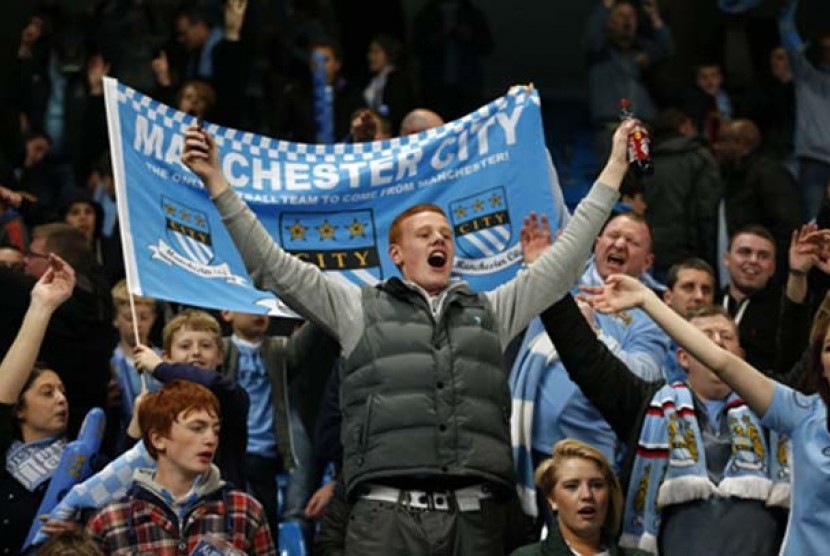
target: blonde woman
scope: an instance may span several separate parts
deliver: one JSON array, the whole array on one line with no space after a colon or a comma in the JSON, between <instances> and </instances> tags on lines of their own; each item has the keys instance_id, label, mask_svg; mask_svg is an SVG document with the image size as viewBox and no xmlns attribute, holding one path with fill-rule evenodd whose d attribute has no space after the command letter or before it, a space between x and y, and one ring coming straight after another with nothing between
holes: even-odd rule
<instances>
[{"instance_id":1,"label":"blonde woman","mask_svg":"<svg viewBox=\"0 0 830 556\"><path fill-rule=\"evenodd\" d=\"M615 541L623 512L623 496L621 487L608 461L598 450L587 444L573 439L564 439L554 446L552 456L540 464L535 473L536 484L545 494L554 512L557 526L550 531L546 539L538 543L523 547L513 552L512 556L535 556L644 555L648 553L637 549L620 548Z\"/></svg>"}]
</instances>

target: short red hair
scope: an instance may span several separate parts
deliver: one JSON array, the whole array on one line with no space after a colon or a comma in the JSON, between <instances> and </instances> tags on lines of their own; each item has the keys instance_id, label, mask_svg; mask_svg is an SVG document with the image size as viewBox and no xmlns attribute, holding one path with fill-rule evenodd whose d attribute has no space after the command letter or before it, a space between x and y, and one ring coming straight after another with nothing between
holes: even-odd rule
<instances>
[{"instance_id":1,"label":"short red hair","mask_svg":"<svg viewBox=\"0 0 830 556\"><path fill-rule=\"evenodd\" d=\"M217 418L221 418L219 401L211 391L203 386L189 381L181 380L173 380L158 391L150 394L145 397L139 408L138 419L146 449L153 459L158 459L158 453L151 441L151 434L155 433L168 438L173 424L181 418L187 417L191 412L203 410Z\"/></svg>"},{"instance_id":2,"label":"short red hair","mask_svg":"<svg viewBox=\"0 0 830 556\"><path fill-rule=\"evenodd\" d=\"M445 218L446 218L446 214L438 205L424 203L412 206L397 215L390 226L388 236L389 243L390 245L398 243L401 233L402 224L405 219L413 215L424 212L431 212L439 214Z\"/></svg>"}]
</instances>

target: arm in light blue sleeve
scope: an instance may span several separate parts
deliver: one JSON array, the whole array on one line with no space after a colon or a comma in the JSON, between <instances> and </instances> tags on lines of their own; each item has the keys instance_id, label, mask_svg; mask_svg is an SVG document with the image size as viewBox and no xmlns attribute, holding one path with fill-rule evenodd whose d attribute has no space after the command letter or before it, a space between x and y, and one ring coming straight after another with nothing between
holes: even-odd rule
<instances>
[{"instance_id":1,"label":"arm in light blue sleeve","mask_svg":"<svg viewBox=\"0 0 830 556\"><path fill-rule=\"evenodd\" d=\"M628 312L632 320L628 326L622 327L612 321L615 317L598 315L597 319L600 327L600 338L614 355L625 363L631 373L645 381L652 382L665 379L662 366L670 347L670 341L667 335L642 311L636 310Z\"/></svg>"},{"instance_id":2,"label":"arm in light blue sleeve","mask_svg":"<svg viewBox=\"0 0 830 556\"><path fill-rule=\"evenodd\" d=\"M50 514L49 519L62 521L73 519L80 510L92 508L99 509L124 497L133 481L134 470L141 468L156 468L156 462L150 456L142 441L110 463L100 471L85 481L73 487L53 510ZM46 539L42 531L32 544L37 544Z\"/></svg>"}]
</instances>

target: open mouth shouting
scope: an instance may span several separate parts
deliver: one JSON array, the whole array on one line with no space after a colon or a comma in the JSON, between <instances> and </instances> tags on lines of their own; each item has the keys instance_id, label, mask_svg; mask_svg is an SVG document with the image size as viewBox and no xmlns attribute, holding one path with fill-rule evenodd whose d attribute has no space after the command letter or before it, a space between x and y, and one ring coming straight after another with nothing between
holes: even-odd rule
<instances>
[{"instance_id":1,"label":"open mouth shouting","mask_svg":"<svg viewBox=\"0 0 830 556\"><path fill-rule=\"evenodd\" d=\"M435 269L443 269L448 262L448 256L445 250L441 249L435 249L437 250L430 251L428 255L427 261L430 266Z\"/></svg>"},{"instance_id":2,"label":"open mouth shouting","mask_svg":"<svg viewBox=\"0 0 830 556\"><path fill-rule=\"evenodd\" d=\"M209 450L205 450L207 451L200 452L196 455L201 463L206 464L212 462L213 458L214 452Z\"/></svg>"},{"instance_id":3,"label":"open mouth shouting","mask_svg":"<svg viewBox=\"0 0 830 556\"><path fill-rule=\"evenodd\" d=\"M626 264L626 258L622 254L616 253L612 253L607 256L606 260L607 266L615 272L621 272Z\"/></svg>"}]
</instances>

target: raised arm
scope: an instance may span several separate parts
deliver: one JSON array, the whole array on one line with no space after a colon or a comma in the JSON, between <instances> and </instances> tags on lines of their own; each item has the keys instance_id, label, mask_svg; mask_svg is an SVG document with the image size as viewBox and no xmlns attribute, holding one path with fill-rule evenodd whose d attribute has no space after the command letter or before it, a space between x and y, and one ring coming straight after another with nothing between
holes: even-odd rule
<instances>
[{"instance_id":1,"label":"raised arm","mask_svg":"<svg viewBox=\"0 0 830 556\"><path fill-rule=\"evenodd\" d=\"M556 242L544 250L540 257L512 280L487 294L501 325L501 339L503 348L540 312L560 299L569 291L582 271L596 236L606 221L618 197L619 188L628 167L626 158L627 138L635 124L633 120L620 125L614 135L611 154L605 166L587 197L583 199Z\"/></svg>"},{"instance_id":2,"label":"raised arm","mask_svg":"<svg viewBox=\"0 0 830 556\"><path fill-rule=\"evenodd\" d=\"M789 371L800 358L807 346L810 333L812 300L808 275L814 267L826 272L830 269L830 262L821 259L823 246L830 241L830 230L819 230L815 223L809 223L792 232L788 256L788 275L782 301L776 338L776 356L771 377L792 386L792 375Z\"/></svg>"},{"instance_id":3,"label":"raised arm","mask_svg":"<svg viewBox=\"0 0 830 556\"><path fill-rule=\"evenodd\" d=\"M15 340L0 364L0 403L15 404L36 361L50 319L55 310L67 299L71 296L75 283L74 270L63 260L53 254L50 257L50 266L33 288L31 294L31 301Z\"/></svg>"},{"instance_id":4,"label":"raised arm","mask_svg":"<svg viewBox=\"0 0 830 556\"><path fill-rule=\"evenodd\" d=\"M781 43L789 53L800 53L804 51L805 46L797 30L795 22L795 16L798 6L798 0L781 0L781 11L779 17L779 30Z\"/></svg>"},{"instance_id":5,"label":"raised arm","mask_svg":"<svg viewBox=\"0 0 830 556\"><path fill-rule=\"evenodd\" d=\"M634 375L631 371L597 336L571 295L569 294L541 314L541 320L569 376L602 415L623 442L629 441L639 431L641 411L659 386L655 383L650 383Z\"/></svg>"},{"instance_id":6,"label":"raised arm","mask_svg":"<svg viewBox=\"0 0 830 556\"><path fill-rule=\"evenodd\" d=\"M218 149L214 140L207 131L193 126L186 131L182 162L202 180L216 205L253 281L258 288L273 291L290 307L306 318L321 326L327 333L340 340L345 349L353 347L350 343L356 341L356 335L361 330L360 289L353 283L327 275L314 265L302 261L285 251L277 244L252 212L230 187L221 170Z\"/></svg>"},{"instance_id":7,"label":"raised arm","mask_svg":"<svg viewBox=\"0 0 830 556\"><path fill-rule=\"evenodd\" d=\"M613 0L601 0L597 5L589 18L584 35L584 44L590 58L597 57L606 46L608 41L606 29L607 21L614 3Z\"/></svg>"},{"instance_id":8,"label":"raised arm","mask_svg":"<svg viewBox=\"0 0 830 556\"><path fill-rule=\"evenodd\" d=\"M641 308L686 350L705 365L725 382L744 399L753 411L761 417L765 414L772 400L775 383L741 358L721 348L713 342L701 331L680 316L659 298L655 293L635 279L627 276L617 274L608 277L605 286L585 289L594 294L589 300L600 312L615 312L636 307Z\"/></svg>"}]
</instances>

